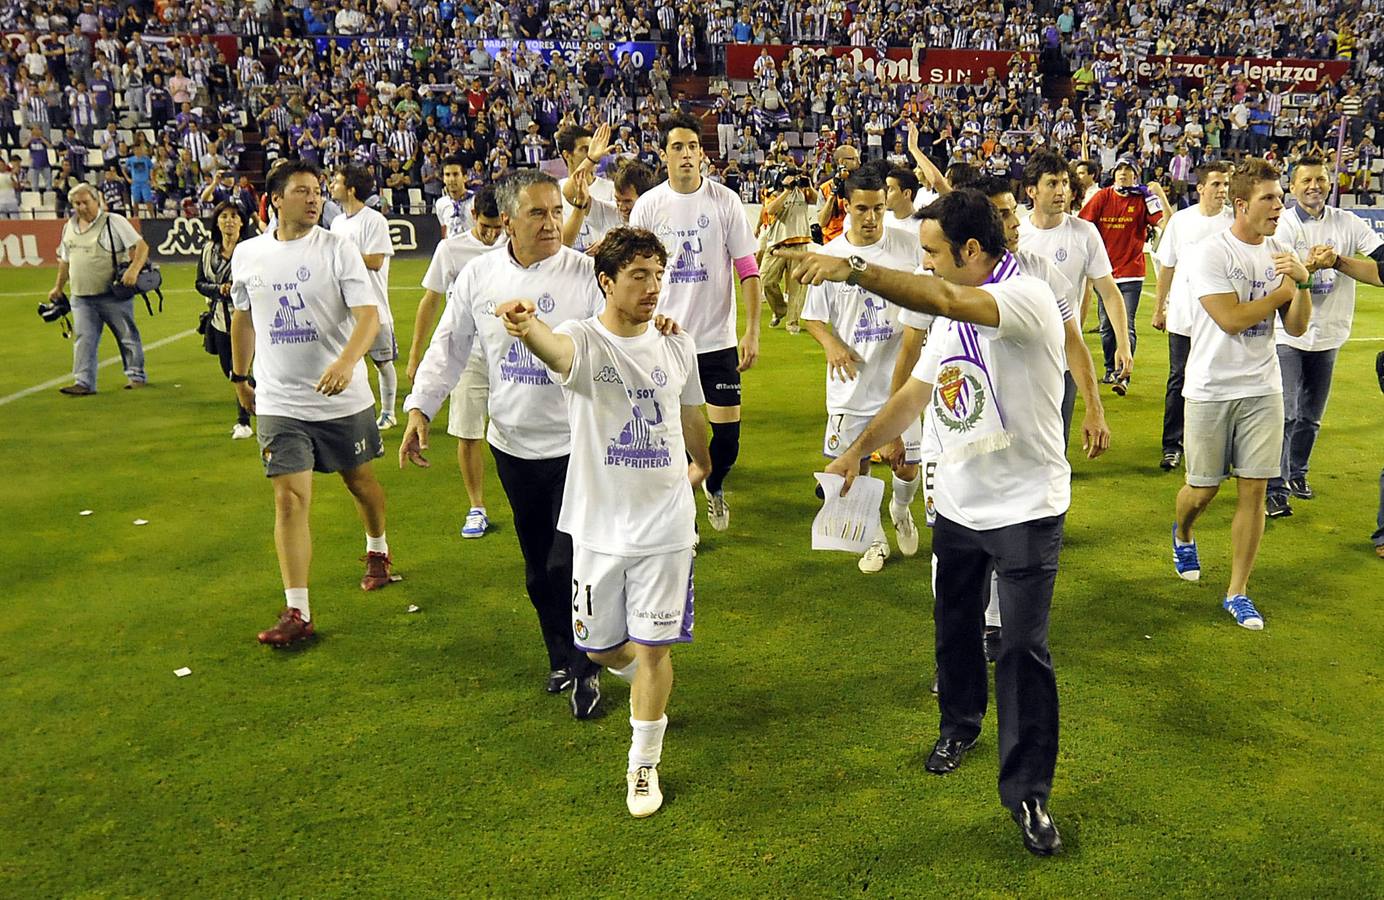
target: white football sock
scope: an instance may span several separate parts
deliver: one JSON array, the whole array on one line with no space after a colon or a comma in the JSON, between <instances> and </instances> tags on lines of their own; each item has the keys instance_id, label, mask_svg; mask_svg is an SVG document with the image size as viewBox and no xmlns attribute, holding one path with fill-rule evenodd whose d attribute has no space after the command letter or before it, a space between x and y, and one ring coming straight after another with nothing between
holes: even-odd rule
<instances>
[{"instance_id":1,"label":"white football sock","mask_svg":"<svg viewBox=\"0 0 1384 900\"><path fill-rule=\"evenodd\" d=\"M638 658L634 658L627 666L620 668L607 667L607 671L619 678L627 683L632 684L636 672L638 667Z\"/></svg>"},{"instance_id":2,"label":"white football sock","mask_svg":"<svg viewBox=\"0 0 1384 900\"><path fill-rule=\"evenodd\" d=\"M891 515L895 518L901 518L904 511L910 506L914 499L921 482L920 477L915 475L913 481L908 481L895 474L892 481L892 494L890 504Z\"/></svg>"},{"instance_id":3,"label":"white football sock","mask_svg":"<svg viewBox=\"0 0 1384 900\"><path fill-rule=\"evenodd\" d=\"M395 411L398 379L393 361L385 363L378 364L378 372L381 412L393 416Z\"/></svg>"},{"instance_id":4,"label":"white football sock","mask_svg":"<svg viewBox=\"0 0 1384 900\"><path fill-rule=\"evenodd\" d=\"M309 601L309 588L289 588L284 590L287 606L299 610L303 621L307 622L311 620Z\"/></svg>"},{"instance_id":5,"label":"white football sock","mask_svg":"<svg viewBox=\"0 0 1384 900\"><path fill-rule=\"evenodd\" d=\"M998 593L998 576L992 572L990 587L989 601L985 613L985 623L987 627L1001 627L1001 617Z\"/></svg>"},{"instance_id":6,"label":"white football sock","mask_svg":"<svg viewBox=\"0 0 1384 900\"><path fill-rule=\"evenodd\" d=\"M631 718L630 723L632 727L632 741L628 759L629 763L629 771L634 771L642 766L657 766L661 759L663 738L669 718L665 715L656 721L644 721Z\"/></svg>"},{"instance_id":7,"label":"white football sock","mask_svg":"<svg viewBox=\"0 0 1384 900\"><path fill-rule=\"evenodd\" d=\"M366 546L367 552L380 553L388 555L388 546L385 533L382 532L377 538L366 534Z\"/></svg>"}]
</instances>

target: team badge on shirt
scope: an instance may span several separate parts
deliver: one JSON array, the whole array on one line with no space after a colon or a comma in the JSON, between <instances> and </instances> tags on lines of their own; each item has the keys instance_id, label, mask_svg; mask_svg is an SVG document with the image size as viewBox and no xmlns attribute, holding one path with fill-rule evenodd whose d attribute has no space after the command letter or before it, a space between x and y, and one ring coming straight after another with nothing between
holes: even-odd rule
<instances>
[{"instance_id":1,"label":"team badge on shirt","mask_svg":"<svg viewBox=\"0 0 1384 900\"><path fill-rule=\"evenodd\" d=\"M1059 263L1064 262L1068 257L1068 251L1064 248L1058 248L1055 253L1055 260Z\"/></svg>"},{"instance_id":2,"label":"team badge on shirt","mask_svg":"<svg viewBox=\"0 0 1384 900\"><path fill-rule=\"evenodd\" d=\"M536 301L537 308L544 313L551 313L555 308L556 302L552 295L545 292Z\"/></svg>"},{"instance_id":3,"label":"team badge on shirt","mask_svg":"<svg viewBox=\"0 0 1384 900\"><path fill-rule=\"evenodd\" d=\"M940 422L950 430L964 433L974 428L984 410L986 399L984 391L978 379L971 375L964 374L958 366L948 366L939 371L933 402L933 406Z\"/></svg>"},{"instance_id":4,"label":"team badge on shirt","mask_svg":"<svg viewBox=\"0 0 1384 900\"><path fill-rule=\"evenodd\" d=\"M659 387L664 387L667 383L667 373L659 367L656 367L652 370L651 377L654 383Z\"/></svg>"},{"instance_id":5,"label":"team badge on shirt","mask_svg":"<svg viewBox=\"0 0 1384 900\"><path fill-rule=\"evenodd\" d=\"M708 216L702 213L697 220L698 227L704 229L710 227L710 220Z\"/></svg>"},{"instance_id":6,"label":"team badge on shirt","mask_svg":"<svg viewBox=\"0 0 1384 900\"><path fill-rule=\"evenodd\" d=\"M311 278L311 270L304 266L300 266L296 274L299 282L305 282Z\"/></svg>"}]
</instances>

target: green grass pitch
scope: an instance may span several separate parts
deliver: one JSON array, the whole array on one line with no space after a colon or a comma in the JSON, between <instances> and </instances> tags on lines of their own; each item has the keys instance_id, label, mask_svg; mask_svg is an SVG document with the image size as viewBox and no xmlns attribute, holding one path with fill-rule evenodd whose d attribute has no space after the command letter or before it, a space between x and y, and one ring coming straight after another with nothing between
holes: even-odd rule
<instances>
[{"instance_id":1,"label":"green grass pitch","mask_svg":"<svg viewBox=\"0 0 1384 900\"><path fill-rule=\"evenodd\" d=\"M1384 893L1382 565L1372 553L1384 410L1372 363L1384 342L1384 290L1362 289L1353 341L1343 351L1311 475L1319 497L1268 528L1251 590L1268 622L1262 634L1239 629L1221 609L1233 497L1220 498L1200 526L1204 580L1183 584L1172 573L1168 535L1179 477L1156 469L1167 346L1143 312L1133 394L1106 398L1115 447L1099 461L1077 460L1050 637L1063 702L1061 753L1051 807L1067 842L1063 858L1032 859L996 798L993 706L979 748L952 777L934 778L921 768L936 733L927 548L866 578L849 555L808 552L823 421L823 355L809 337L765 329L761 362L747 377L743 453L729 483L731 532L704 534L698 565L697 642L674 652L676 676L662 775L669 801L652 820L631 821L623 806L627 688L607 677L604 719L580 724L540 687L546 667L506 506L491 468L487 489L495 532L479 542L457 537L465 503L451 439L437 431L428 472L396 469L398 430L388 432L379 471L388 494L389 536L403 582L367 596L358 589L363 533L339 479L317 477L312 588L321 639L306 652L271 652L253 639L283 604L272 542L272 499L252 441L231 442L232 391L190 330L201 307L186 264L165 269L172 292L161 317L139 316L148 352L149 390L124 393L118 365L101 369L99 396L67 399L52 388L8 399L69 371L70 346L33 314L53 272L3 270L0 319L8 339L0 374L0 440L9 559L0 645L0 896L394 896L612 897L1079 896L1377 897ZM391 275L402 340L414 316L424 260L397 261Z\"/></svg>"}]
</instances>

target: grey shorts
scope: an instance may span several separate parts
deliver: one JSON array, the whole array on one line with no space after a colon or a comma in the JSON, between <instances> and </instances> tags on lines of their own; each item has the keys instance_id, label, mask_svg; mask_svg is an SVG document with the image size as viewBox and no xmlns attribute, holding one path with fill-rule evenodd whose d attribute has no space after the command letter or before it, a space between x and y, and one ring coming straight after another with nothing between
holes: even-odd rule
<instances>
[{"instance_id":1,"label":"grey shorts","mask_svg":"<svg viewBox=\"0 0 1384 900\"><path fill-rule=\"evenodd\" d=\"M1216 487L1229 476L1251 479L1270 479L1279 476L1283 436L1283 398L1281 392L1263 396L1224 401L1185 400L1184 448L1187 484L1194 487Z\"/></svg>"},{"instance_id":2,"label":"grey shorts","mask_svg":"<svg viewBox=\"0 0 1384 900\"><path fill-rule=\"evenodd\" d=\"M374 343L368 353L371 359L377 363L384 363L394 361L398 356L398 349L393 324L381 324Z\"/></svg>"},{"instance_id":3,"label":"grey shorts","mask_svg":"<svg viewBox=\"0 0 1384 900\"><path fill-rule=\"evenodd\" d=\"M282 416L260 415L257 421L257 436L267 477L310 471L330 473L352 470L384 454L373 405L354 415L325 421L305 421Z\"/></svg>"}]
</instances>

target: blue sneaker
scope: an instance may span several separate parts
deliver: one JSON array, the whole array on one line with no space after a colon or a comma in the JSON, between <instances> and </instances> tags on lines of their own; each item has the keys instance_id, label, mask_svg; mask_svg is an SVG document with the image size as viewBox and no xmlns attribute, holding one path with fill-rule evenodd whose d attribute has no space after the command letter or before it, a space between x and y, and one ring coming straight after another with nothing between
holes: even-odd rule
<instances>
[{"instance_id":1,"label":"blue sneaker","mask_svg":"<svg viewBox=\"0 0 1384 900\"><path fill-rule=\"evenodd\" d=\"M1176 537L1176 523L1172 527L1173 543L1173 554L1176 573L1183 579L1189 581L1198 581L1200 577L1200 565L1196 542L1194 541L1188 544L1180 544Z\"/></svg>"},{"instance_id":2,"label":"blue sneaker","mask_svg":"<svg viewBox=\"0 0 1384 900\"><path fill-rule=\"evenodd\" d=\"M1223 602L1223 608L1229 612L1240 626L1250 630L1263 630L1264 626L1263 618L1249 598L1241 593L1233 596L1227 596Z\"/></svg>"},{"instance_id":3,"label":"blue sneaker","mask_svg":"<svg viewBox=\"0 0 1384 900\"><path fill-rule=\"evenodd\" d=\"M468 539L474 539L483 537L488 529L488 518L485 508L474 507L469 510L461 531L461 537Z\"/></svg>"}]
</instances>

